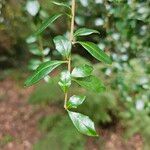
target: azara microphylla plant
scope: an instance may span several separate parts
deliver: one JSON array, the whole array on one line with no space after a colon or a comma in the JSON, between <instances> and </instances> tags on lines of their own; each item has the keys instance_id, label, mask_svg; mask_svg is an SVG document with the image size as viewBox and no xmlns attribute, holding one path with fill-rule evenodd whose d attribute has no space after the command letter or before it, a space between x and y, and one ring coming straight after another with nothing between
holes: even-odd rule
<instances>
[{"instance_id":1,"label":"azara microphylla plant","mask_svg":"<svg viewBox=\"0 0 150 150\"><path fill-rule=\"evenodd\" d=\"M71 64L71 53L72 47L78 44L80 45L86 50L94 57L98 60L108 64L111 64L112 62L109 56L95 44L91 42L82 41L78 41L78 37L82 36L86 36L90 35L94 33L99 33L98 31L91 29L85 28L81 28L77 30L74 32L75 12L75 7L76 3L75 0L72 0L72 6L69 5L65 3L52 2L55 4L59 6L65 7L70 13L71 14L67 14L67 17L71 18L70 37L66 38L67 37L61 35L57 36L53 40L57 51L62 55L63 59L62 61L58 60L47 61L39 65L39 66L35 71L32 76L29 77L25 82L25 86L30 86L36 83L42 79L54 70L54 69L63 64L67 64L67 69L62 72L61 72L59 84L61 88L64 93L64 107L77 130L83 134L90 136L98 136L95 129L93 121L87 116L84 115L80 113L75 112L70 109L75 108L76 108L80 105L85 101L86 97L82 95L74 95L69 98L68 93L70 87L72 82L75 82L85 89L94 91L95 92L99 93L105 90L105 88L102 82L96 77L92 75L93 67L85 64L76 67L72 69ZM55 14L46 19L34 35L38 36L51 24L57 19L63 15L61 14Z\"/></svg>"}]
</instances>

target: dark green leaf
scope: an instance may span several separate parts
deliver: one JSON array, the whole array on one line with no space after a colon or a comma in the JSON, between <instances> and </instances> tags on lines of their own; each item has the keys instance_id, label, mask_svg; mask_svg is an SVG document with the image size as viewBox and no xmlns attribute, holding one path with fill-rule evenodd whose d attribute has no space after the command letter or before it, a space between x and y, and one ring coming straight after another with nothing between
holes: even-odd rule
<instances>
[{"instance_id":1,"label":"dark green leaf","mask_svg":"<svg viewBox=\"0 0 150 150\"><path fill-rule=\"evenodd\" d=\"M67 107L68 109L72 108L76 108L83 103L86 97L87 96L81 96L75 95L71 97L70 98L68 102L67 100Z\"/></svg>"},{"instance_id":2,"label":"dark green leaf","mask_svg":"<svg viewBox=\"0 0 150 150\"><path fill-rule=\"evenodd\" d=\"M54 42L56 47L56 49L60 54L66 58L68 58L68 57L70 54L72 45L71 44L71 43L66 37L62 36L58 36L54 38Z\"/></svg>"},{"instance_id":3,"label":"dark green leaf","mask_svg":"<svg viewBox=\"0 0 150 150\"><path fill-rule=\"evenodd\" d=\"M90 76L93 70L93 67L88 65L82 65L84 66L75 67L73 70L71 75L73 76L71 77L81 78L85 77Z\"/></svg>"},{"instance_id":4,"label":"dark green leaf","mask_svg":"<svg viewBox=\"0 0 150 150\"><path fill-rule=\"evenodd\" d=\"M63 63L66 63L63 61L48 61L46 62L45 62L39 65L39 66L35 71L33 75L28 78L25 82L25 86L30 86L36 83L43 78L49 74L50 72Z\"/></svg>"},{"instance_id":5,"label":"dark green leaf","mask_svg":"<svg viewBox=\"0 0 150 150\"><path fill-rule=\"evenodd\" d=\"M61 14L57 14L53 15L46 19L35 33L35 35L39 35L40 34L51 24L57 19L61 16L63 15Z\"/></svg>"},{"instance_id":6,"label":"dark green leaf","mask_svg":"<svg viewBox=\"0 0 150 150\"><path fill-rule=\"evenodd\" d=\"M80 36L85 36L95 33L100 33L98 31L91 29L85 28L81 28L77 30L74 34L75 37Z\"/></svg>"},{"instance_id":7,"label":"dark green leaf","mask_svg":"<svg viewBox=\"0 0 150 150\"><path fill-rule=\"evenodd\" d=\"M60 2L55 2L54 0L52 3L58 6L62 6L67 8L71 10L71 8L68 4Z\"/></svg>"},{"instance_id":8,"label":"dark green leaf","mask_svg":"<svg viewBox=\"0 0 150 150\"><path fill-rule=\"evenodd\" d=\"M72 80L74 81L80 85L81 86L85 88L86 89L99 93L105 90L105 88L101 81L99 79L94 76L88 76L90 77L82 78L77 78Z\"/></svg>"},{"instance_id":9,"label":"dark green leaf","mask_svg":"<svg viewBox=\"0 0 150 150\"><path fill-rule=\"evenodd\" d=\"M98 136L95 129L93 121L87 116L84 115L79 113L68 111L68 113L74 125L77 129L77 130L83 134L90 136Z\"/></svg>"},{"instance_id":10,"label":"dark green leaf","mask_svg":"<svg viewBox=\"0 0 150 150\"><path fill-rule=\"evenodd\" d=\"M112 61L108 55L106 54L105 53L105 52L100 49L97 45L91 42L77 42L80 44L94 57L100 61L105 62L103 63L111 64L112 62Z\"/></svg>"},{"instance_id":11,"label":"dark green leaf","mask_svg":"<svg viewBox=\"0 0 150 150\"><path fill-rule=\"evenodd\" d=\"M69 71L63 71L61 74L60 81L58 83L64 92L65 94L68 90L68 89L71 85L71 76Z\"/></svg>"}]
</instances>

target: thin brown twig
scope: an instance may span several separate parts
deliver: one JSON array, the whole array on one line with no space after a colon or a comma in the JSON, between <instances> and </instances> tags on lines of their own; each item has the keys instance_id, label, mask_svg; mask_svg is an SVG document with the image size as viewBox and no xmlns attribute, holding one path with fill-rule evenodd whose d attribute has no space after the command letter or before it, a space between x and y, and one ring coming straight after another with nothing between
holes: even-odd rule
<instances>
[{"instance_id":1,"label":"thin brown twig","mask_svg":"<svg viewBox=\"0 0 150 150\"><path fill-rule=\"evenodd\" d=\"M75 4L76 4L75 0L72 0L72 9L71 7L72 13L71 21L70 34L70 39L69 39L72 44L73 42L73 40L74 36L73 38L74 31L74 27L75 13ZM68 91L67 93L66 91L65 96L64 108L67 109L67 105L68 95ZM68 59L68 71L71 72L71 54Z\"/></svg>"}]
</instances>

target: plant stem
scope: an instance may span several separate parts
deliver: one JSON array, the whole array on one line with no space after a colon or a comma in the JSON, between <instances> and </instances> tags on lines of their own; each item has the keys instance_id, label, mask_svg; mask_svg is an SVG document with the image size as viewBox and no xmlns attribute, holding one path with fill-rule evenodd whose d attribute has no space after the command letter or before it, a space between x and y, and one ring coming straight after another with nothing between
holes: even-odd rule
<instances>
[{"instance_id":1,"label":"plant stem","mask_svg":"<svg viewBox=\"0 0 150 150\"><path fill-rule=\"evenodd\" d=\"M42 58L41 59L43 63L44 60L44 56L43 52L44 48L43 50L43 44L42 37L39 37L39 49L40 49L42 54Z\"/></svg>"},{"instance_id":2,"label":"plant stem","mask_svg":"<svg viewBox=\"0 0 150 150\"><path fill-rule=\"evenodd\" d=\"M70 34L70 38L69 39L72 44L73 42L74 36L73 38L74 31L74 27L75 13L75 4L76 4L75 0L72 0L72 9L71 7L72 12L71 17L72 15L71 20ZM68 95L68 91L67 93L66 91L65 96L64 108L67 110L67 105ZM71 72L71 53L68 59L68 71Z\"/></svg>"}]
</instances>

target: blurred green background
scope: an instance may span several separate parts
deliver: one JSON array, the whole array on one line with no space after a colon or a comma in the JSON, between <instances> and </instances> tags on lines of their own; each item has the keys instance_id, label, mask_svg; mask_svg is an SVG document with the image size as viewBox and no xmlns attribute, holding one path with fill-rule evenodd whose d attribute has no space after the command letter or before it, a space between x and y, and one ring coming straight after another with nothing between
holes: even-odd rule
<instances>
[{"instance_id":1,"label":"blurred green background","mask_svg":"<svg viewBox=\"0 0 150 150\"><path fill-rule=\"evenodd\" d=\"M85 91L80 87L73 85L69 95L79 92L87 95L87 100L83 106L79 108L79 111L89 115L96 123L97 129L101 135L99 139L94 139L88 138L77 133L63 110L63 95L57 84L59 79L56 75L61 69L55 71L52 78L48 77L33 88L28 96L28 105L33 105L32 110L39 109L41 114L37 122L37 129L41 135L35 142L31 142L31 149L40 150L92 150L103 149L107 150L111 149L128 150L136 149L137 142L133 141L133 148L128 140L136 135L140 135L140 143L142 140L142 149L150 150L150 59L150 1L146 0L76 0L77 4L75 22L75 28L85 27L95 29L99 31L100 35L94 35L86 37L86 41L92 41L98 44L100 48L110 54L114 63L110 66L105 65L96 61L80 47L75 47L73 50L72 62L73 66L85 63L93 65L95 69L94 74L101 78L107 88L106 92L102 93L98 95L94 93ZM39 26L48 16L58 12L66 12L65 9L52 4L52 0L0 0L0 79L3 84L10 78L16 86L23 89L23 82L26 76L32 72L41 62L57 58L61 58L59 54L55 51L54 45L52 40L54 36L62 34L68 34L69 30L69 19L65 16L47 29L39 39L34 38L31 36ZM109 147L106 142L111 134L117 132L122 141L121 147ZM8 136L4 135L0 136L1 140L0 145L4 150L6 145L15 140L12 133ZM0 95L0 99L3 99L3 92L7 89L0 83L1 90ZM63 0L58 2L65 2L70 3L70 1ZM41 46L44 48L42 53L40 53ZM51 108L52 111L44 113ZM6 97L5 103L8 102Z\"/></svg>"}]
</instances>

